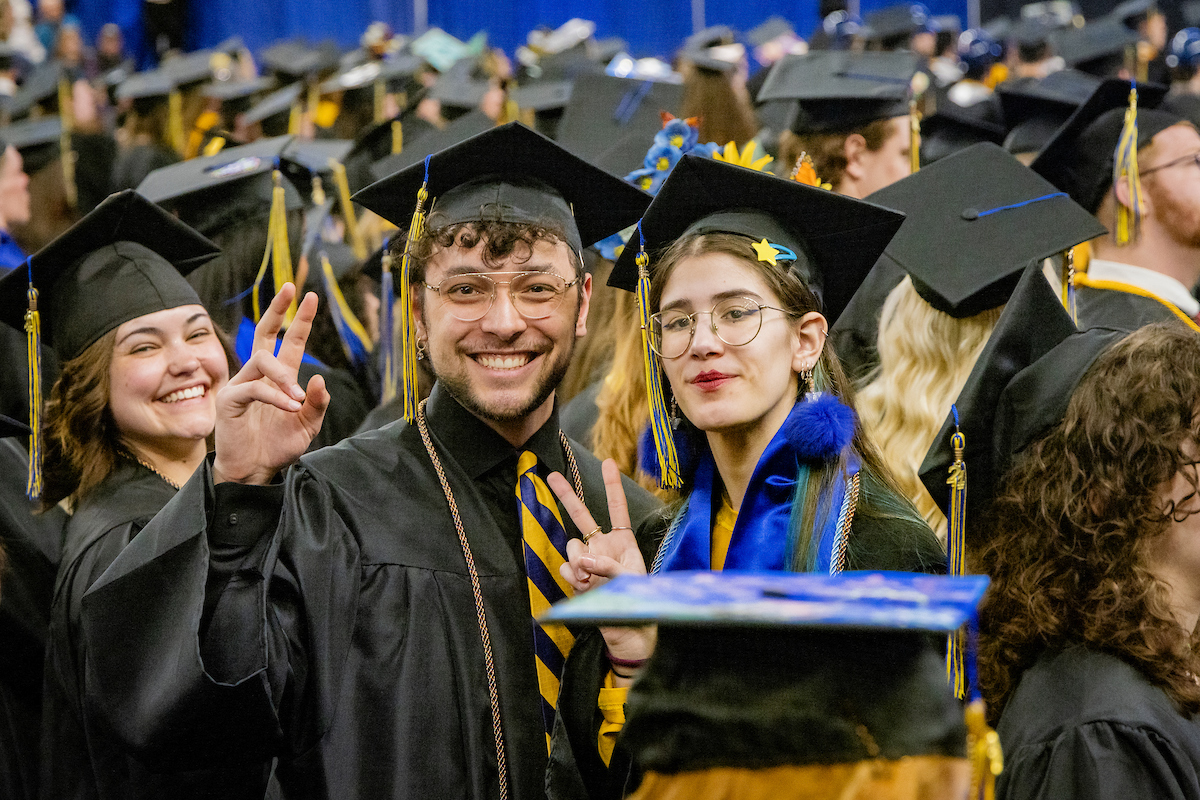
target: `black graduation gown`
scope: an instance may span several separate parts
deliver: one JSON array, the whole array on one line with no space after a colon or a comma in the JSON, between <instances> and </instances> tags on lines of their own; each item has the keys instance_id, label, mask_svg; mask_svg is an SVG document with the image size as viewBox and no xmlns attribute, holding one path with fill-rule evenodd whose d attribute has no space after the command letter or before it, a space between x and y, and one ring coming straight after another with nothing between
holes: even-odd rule
<instances>
[{"instance_id":1,"label":"black graduation gown","mask_svg":"<svg viewBox=\"0 0 1200 800\"><path fill-rule=\"evenodd\" d=\"M66 516L57 508L40 515L33 515L34 506L24 495L27 461L24 450L13 440L0 440L0 546L6 554L7 565L0 576L0 798L7 800L31 800L37 796L43 664L54 578Z\"/></svg>"},{"instance_id":2,"label":"black graduation gown","mask_svg":"<svg viewBox=\"0 0 1200 800\"><path fill-rule=\"evenodd\" d=\"M315 363L303 363L298 372L298 383L305 387L313 375L322 375L330 395L330 404L320 430L310 446L310 451L334 444L354 434L368 414L370 407L359 383L350 372Z\"/></svg>"},{"instance_id":3,"label":"black graduation gown","mask_svg":"<svg viewBox=\"0 0 1200 800\"><path fill-rule=\"evenodd\" d=\"M177 153L157 144L144 144L133 146L119 153L113 166L110 184L112 193L128 189L136 189L145 178L154 170L178 163L181 159Z\"/></svg>"},{"instance_id":4,"label":"black graduation gown","mask_svg":"<svg viewBox=\"0 0 1200 800\"><path fill-rule=\"evenodd\" d=\"M1140 672L1119 658L1074 645L1063 650L1047 651L1025 672L1003 712L997 729L1004 753L1004 769L997 782L998 800L1126 800L1130 798L1154 798L1158 800L1194 800L1200 797L1200 723L1180 715L1162 689L1151 685Z\"/></svg>"},{"instance_id":5,"label":"black graduation gown","mask_svg":"<svg viewBox=\"0 0 1200 800\"><path fill-rule=\"evenodd\" d=\"M174 800L191 797L235 797L235 787L249 785L240 773L227 782L218 774L153 774L122 750L102 721L86 705L86 663L115 636L122 635L117 628L86 639L80 627L80 608L85 592L177 491L159 476L137 463L121 459L112 473L88 495L67 524L65 546L55 587L46 660L42 748L42 798L123 798L147 796L169 796ZM260 782L256 790L240 796L262 798L269 766L260 766L249 774ZM151 605L155 598L144 598Z\"/></svg>"},{"instance_id":6,"label":"black graduation gown","mask_svg":"<svg viewBox=\"0 0 1200 800\"><path fill-rule=\"evenodd\" d=\"M1079 286L1075 293L1077 324L1081 330L1093 327L1105 327L1132 332L1146 325L1169 321L1182 322L1170 304L1156 299L1118 290Z\"/></svg>"},{"instance_id":7,"label":"black graduation gown","mask_svg":"<svg viewBox=\"0 0 1200 800\"><path fill-rule=\"evenodd\" d=\"M89 664L89 697L121 740L149 761L179 764L279 755L278 776L286 797L339 798L498 797L497 766L484 655L470 580L442 489L416 427L397 423L303 456L279 484L263 487L214 485L206 463L85 597L83 626L89 641L113 629L122 631ZM534 669L530 615L514 491L517 451L436 386L427 406L430 431L457 504L479 574L493 653L512 798L543 797L547 755ZM599 464L584 448L572 445L598 524L609 525ZM565 470L556 414L526 444L549 468ZM633 518L662 523L653 497L626 481Z\"/></svg>"},{"instance_id":8,"label":"black graduation gown","mask_svg":"<svg viewBox=\"0 0 1200 800\"><path fill-rule=\"evenodd\" d=\"M906 275L905 271L888 258L880 258L831 328L829 338L846 374L856 385L861 386L879 362L878 341L880 315L884 304L892 290L896 288Z\"/></svg>"}]
</instances>

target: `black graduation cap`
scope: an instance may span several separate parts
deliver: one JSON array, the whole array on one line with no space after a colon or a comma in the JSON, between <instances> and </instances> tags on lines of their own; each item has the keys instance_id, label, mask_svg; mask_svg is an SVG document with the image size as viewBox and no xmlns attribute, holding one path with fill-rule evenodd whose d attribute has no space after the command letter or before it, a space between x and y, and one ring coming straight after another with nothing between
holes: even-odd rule
<instances>
[{"instance_id":1,"label":"black graduation cap","mask_svg":"<svg viewBox=\"0 0 1200 800\"><path fill-rule=\"evenodd\" d=\"M564 227L569 246L577 251L635 222L647 206L650 196L569 153L554 142L517 122L490 129L430 156L428 160L414 164L363 189L353 199L399 227L406 228L413 213L418 189L427 180L427 190L435 211L448 223L481 219L481 213L516 222L550 220Z\"/></svg>"},{"instance_id":2,"label":"black graduation cap","mask_svg":"<svg viewBox=\"0 0 1200 800\"><path fill-rule=\"evenodd\" d=\"M662 112L679 116L683 98L683 87L679 84L621 78L605 75L585 75L578 78L557 130L557 140L565 149L620 178L639 167L653 138L662 128Z\"/></svg>"},{"instance_id":3,"label":"black graduation cap","mask_svg":"<svg viewBox=\"0 0 1200 800\"><path fill-rule=\"evenodd\" d=\"M933 307L956 318L966 317L1005 304L1026 266L1107 232L1095 217L993 143L980 143L955 153L869 196L871 202L906 213L906 220L885 250L884 257L907 271L918 294Z\"/></svg>"},{"instance_id":4,"label":"black graduation cap","mask_svg":"<svg viewBox=\"0 0 1200 800\"><path fill-rule=\"evenodd\" d=\"M920 756L965 757L968 732L963 710L946 679L945 635L971 623L988 581L985 576L949 577L894 573L799 574L760 572L679 571L643 576L622 576L597 589L554 606L543 619L569 625L658 625L656 650L630 692L621 740L643 770L665 774L723 767L760 769L786 765L831 764Z\"/></svg>"},{"instance_id":5,"label":"black graduation cap","mask_svg":"<svg viewBox=\"0 0 1200 800\"><path fill-rule=\"evenodd\" d=\"M874 120L908 115L911 83L919 64L918 56L910 53L897 53L833 51L815 51L802 55L788 56L775 65L758 95L758 102L790 99L799 101L800 110L791 125L796 133L849 131Z\"/></svg>"},{"instance_id":6,"label":"black graduation cap","mask_svg":"<svg viewBox=\"0 0 1200 800\"><path fill-rule=\"evenodd\" d=\"M923 167L980 142L1002 143L1006 131L1000 123L987 118L983 106L990 103L988 99L970 107L959 106L943 94L936 106L936 110L921 122L921 163Z\"/></svg>"},{"instance_id":7,"label":"black graduation cap","mask_svg":"<svg viewBox=\"0 0 1200 800\"><path fill-rule=\"evenodd\" d=\"M927 7L920 3L903 3L884 8L867 14L864 19L865 29L864 38L870 41L887 42L891 40L908 37L923 31L936 31L933 19Z\"/></svg>"},{"instance_id":8,"label":"black graduation cap","mask_svg":"<svg viewBox=\"0 0 1200 800\"><path fill-rule=\"evenodd\" d=\"M1011 39L1020 47L1034 50L1051 42L1056 27L1044 17L1025 17L1013 26L1005 38ZM996 37L998 41L1003 41L1003 38Z\"/></svg>"},{"instance_id":9,"label":"black graduation cap","mask_svg":"<svg viewBox=\"0 0 1200 800\"><path fill-rule=\"evenodd\" d=\"M45 103L53 110L58 109L58 94L60 82L64 75L60 62L47 60L33 70L26 78L7 106L10 119L18 119L29 114L35 106Z\"/></svg>"},{"instance_id":10,"label":"black graduation cap","mask_svg":"<svg viewBox=\"0 0 1200 800\"><path fill-rule=\"evenodd\" d=\"M25 120L0 128L0 139L4 144L15 146L22 158L24 171L29 175L34 174L52 162L60 153L62 125L60 117L45 117L33 120Z\"/></svg>"},{"instance_id":11,"label":"black graduation cap","mask_svg":"<svg viewBox=\"0 0 1200 800\"><path fill-rule=\"evenodd\" d=\"M159 68L164 73L179 87L186 87L209 81L213 78L213 60L218 51L210 49L205 49L190 53L176 56L163 61ZM222 53L222 60L226 57Z\"/></svg>"},{"instance_id":12,"label":"black graduation cap","mask_svg":"<svg viewBox=\"0 0 1200 800\"><path fill-rule=\"evenodd\" d=\"M765 239L779 256L785 248L795 253L794 268L821 300L824 314L832 325L903 221L900 213L870 203L728 163L690 154L681 157L643 216L639 226L644 243L631 239L620 255L607 283L634 292L639 275L635 260L640 244L651 254L689 232L724 232L744 234L757 242Z\"/></svg>"},{"instance_id":13,"label":"black graduation cap","mask_svg":"<svg viewBox=\"0 0 1200 800\"><path fill-rule=\"evenodd\" d=\"M302 40L289 40L276 43L262 52L260 59L264 67L283 79L289 81L308 79L337 68L341 51L333 41L326 41L312 47Z\"/></svg>"},{"instance_id":14,"label":"black graduation cap","mask_svg":"<svg viewBox=\"0 0 1200 800\"><path fill-rule=\"evenodd\" d=\"M42 318L42 341L52 347L63 362L75 357L104 334L132 318L183 305L200 304L200 300L183 276L220 253L214 244L154 204L129 189L109 197L85 217L31 257L32 282L38 290L38 310ZM0 279L0 320L23 331L30 271L18 268Z\"/></svg>"},{"instance_id":15,"label":"black graduation cap","mask_svg":"<svg viewBox=\"0 0 1200 800\"><path fill-rule=\"evenodd\" d=\"M753 47L759 47L770 42L775 39L787 35L794 34L794 30L791 24L784 18L777 15L769 18L747 32L746 39Z\"/></svg>"},{"instance_id":16,"label":"black graduation cap","mask_svg":"<svg viewBox=\"0 0 1200 800\"><path fill-rule=\"evenodd\" d=\"M272 79L263 77L246 80L232 80L212 83L205 87L203 94L206 98L215 99L226 102L246 100L273 88L275 83Z\"/></svg>"},{"instance_id":17,"label":"black graduation cap","mask_svg":"<svg viewBox=\"0 0 1200 800\"><path fill-rule=\"evenodd\" d=\"M682 48L684 52L726 44L731 44L737 41L738 35L736 31L727 25L714 25L706 28L687 37L684 42Z\"/></svg>"},{"instance_id":18,"label":"black graduation cap","mask_svg":"<svg viewBox=\"0 0 1200 800\"><path fill-rule=\"evenodd\" d=\"M353 140L306 140L294 138L283 147L280 154L281 159L280 168L291 184L295 186L308 203L315 202L313 178L320 178L322 182L322 192L331 196L336 188L331 180L335 168L330 161L344 165L344 160L353 146Z\"/></svg>"},{"instance_id":19,"label":"black graduation cap","mask_svg":"<svg viewBox=\"0 0 1200 800\"><path fill-rule=\"evenodd\" d=\"M1158 13L1158 8L1156 0L1126 0L1114 8L1109 14L1109 18L1118 20L1131 29L1136 30L1140 24L1153 14Z\"/></svg>"},{"instance_id":20,"label":"black graduation cap","mask_svg":"<svg viewBox=\"0 0 1200 800\"><path fill-rule=\"evenodd\" d=\"M445 107L463 109L472 109L478 106L491 85L489 79L477 77L475 73L477 61L477 57L468 57L459 60L441 76L429 92L429 97L437 100Z\"/></svg>"},{"instance_id":21,"label":"black graduation cap","mask_svg":"<svg viewBox=\"0 0 1200 800\"><path fill-rule=\"evenodd\" d=\"M388 155L369 167L370 181L378 181L420 162L428 155L440 152L496 127L495 122L480 110L475 110L456 119L441 130L434 129L413 143L409 143L405 133L406 144L400 153ZM400 198L404 201L412 198Z\"/></svg>"},{"instance_id":22,"label":"black graduation cap","mask_svg":"<svg viewBox=\"0 0 1200 800\"><path fill-rule=\"evenodd\" d=\"M574 82L570 80L540 80L519 87L512 91L510 96L520 109L530 109L538 113L558 111L564 109L571 99Z\"/></svg>"},{"instance_id":23,"label":"black graduation cap","mask_svg":"<svg viewBox=\"0 0 1200 800\"><path fill-rule=\"evenodd\" d=\"M248 124L259 122L265 122L271 118L280 115L289 115L293 106L298 102L303 91L303 85L294 82L269 94L245 112L244 120Z\"/></svg>"},{"instance_id":24,"label":"black graduation cap","mask_svg":"<svg viewBox=\"0 0 1200 800\"><path fill-rule=\"evenodd\" d=\"M174 81L166 71L156 69L137 73L129 77L117 86L115 94L117 100L160 100L165 101L176 87Z\"/></svg>"},{"instance_id":25,"label":"black graduation cap","mask_svg":"<svg viewBox=\"0 0 1200 800\"><path fill-rule=\"evenodd\" d=\"M215 155L197 158L158 169L150 173L138 188L138 192L150 200L177 214L184 221L202 233L211 233L223 227L240 214L259 213L270 207L274 189L273 170L281 168L282 154L293 137L283 136L260 140L251 144L226 149ZM285 192L286 209L294 209L303 207L302 196L285 176L280 180Z\"/></svg>"},{"instance_id":26,"label":"black graduation cap","mask_svg":"<svg viewBox=\"0 0 1200 800\"><path fill-rule=\"evenodd\" d=\"M1140 36L1117 19L1106 18L1092 22L1081 28L1066 28L1058 32L1053 41L1056 50L1068 66L1102 77L1109 77L1124 65L1127 48L1136 46Z\"/></svg>"},{"instance_id":27,"label":"black graduation cap","mask_svg":"<svg viewBox=\"0 0 1200 800\"><path fill-rule=\"evenodd\" d=\"M1110 79L1103 82L1055 135L1030 165L1033 170L1067 193L1080 205L1094 213L1112 184L1114 153L1120 137L1131 88L1130 81ZM1138 149L1144 147L1162 130L1181 121L1179 117L1156 109L1165 94L1164 87L1141 83L1138 87Z\"/></svg>"},{"instance_id":28,"label":"black graduation cap","mask_svg":"<svg viewBox=\"0 0 1200 800\"><path fill-rule=\"evenodd\" d=\"M984 511L1016 455L1062 418L1073 390L1099 353L1128 334L1099 327L1079 332L1042 273L1040 263L1027 267L956 401L959 428L965 438L968 514ZM951 438L956 429L954 413L949 414L920 468L920 477L931 497L949 515L948 470L955 460Z\"/></svg>"},{"instance_id":29,"label":"black graduation cap","mask_svg":"<svg viewBox=\"0 0 1200 800\"><path fill-rule=\"evenodd\" d=\"M1005 82L997 87L995 95L999 100L1008 132L1003 145L1011 153L1036 153L1042 149L1082 103L1101 83L1101 79L1076 70L1066 69L1055 72L1040 80L1033 79Z\"/></svg>"},{"instance_id":30,"label":"black graduation cap","mask_svg":"<svg viewBox=\"0 0 1200 800\"><path fill-rule=\"evenodd\" d=\"M697 48L685 51L680 55L689 61L696 67L704 71L726 74L731 74L737 70L741 62L745 57L745 46L739 43L734 43L701 48Z\"/></svg>"}]
</instances>

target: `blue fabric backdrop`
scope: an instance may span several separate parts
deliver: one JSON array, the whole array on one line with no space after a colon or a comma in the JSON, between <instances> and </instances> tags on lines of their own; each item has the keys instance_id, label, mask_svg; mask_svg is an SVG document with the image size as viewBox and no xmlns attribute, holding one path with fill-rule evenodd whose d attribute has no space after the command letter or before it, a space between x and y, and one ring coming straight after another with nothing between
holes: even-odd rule
<instances>
[{"instance_id":1,"label":"blue fabric backdrop","mask_svg":"<svg viewBox=\"0 0 1200 800\"><path fill-rule=\"evenodd\" d=\"M599 37L618 36L628 41L635 56L656 55L667 57L692 30L692 6L690 0L530 0L503 3L475 0L428 0L428 23L464 39L481 29L488 30L490 41L510 53L525 40L526 33L539 25L555 27L575 16L595 20ZM302 36L315 41L330 37L346 48L357 46L357 38L371 21L384 20L403 33L413 30L414 5L390 0L190 0L189 47L196 48L213 45L233 35L240 35L254 52L279 39ZM705 21L707 25L726 24L745 31L776 13L790 20L798 31L805 35L818 23L817 0L705 0ZM141 0L78 0L74 9L91 41L104 23L115 22L121 26L131 49L142 44ZM925 0L934 14L956 14L965 21L967 0ZM863 13L890 4L895 0L861 0Z\"/></svg>"}]
</instances>

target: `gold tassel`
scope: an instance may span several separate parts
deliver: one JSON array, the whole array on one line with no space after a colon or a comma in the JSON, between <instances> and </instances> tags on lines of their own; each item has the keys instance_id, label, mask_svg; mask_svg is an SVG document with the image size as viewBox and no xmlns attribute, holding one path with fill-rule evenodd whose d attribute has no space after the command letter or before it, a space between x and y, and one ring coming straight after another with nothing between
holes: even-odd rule
<instances>
[{"instance_id":1,"label":"gold tassel","mask_svg":"<svg viewBox=\"0 0 1200 800\"><path fill-rule=\"evenodd\" d=\"M29 423L31 430L29 444L29 466L26 495L31 500L39 499L43 490L41 412L42 414L40 315L37 304L38 292L32 282L32 272L27 292L28 308L25 314L24 325L27 336L27 354Z\"/></svg>"},{"instance_id":2,"label":"gold tassel","mask_svg":"<svg viewBox=\"0 0 1200 800\"><path fill-rule=\"evenodd\" d=\"M947 483L951 487L947 542L948 554L948 574L960 577L964 572L966 489L965 437L959 428L958 409L952 405L952 412L955 422L955 431L951 439L954 461L950 468ZM950 634L947 655L947 678L957 698L964 699L965 693L962 632L958 631Z\"/></svg>"},{"instance_id":3,"label":"gold tassel","mask_svg":"<svg viewBox=\"0 0 1200 800\"><path fill-rule=\"evenodd\" d=\"M306 105L308 113L315 123L319 115L320 97L319 86L315 81L309 83L307 87Z\"/></svg>"},{"instance_id":4,"label":"gold tassel","mask_svg":"<svg viewBox=\"0 0 1200 800\"><path fill-rule=\"evenodd\" d=\"M385 119L385 110L386 86L385 81L381 79L377 79L373 84L373 120L375 124L382 123Z\"/></svg>"},{"instance_id":5,"label":"gold tassel","mask_svg":"<svg viewBox=\"0 0 1200 800\"><path fill-rule=\"evenodd\" d=\"M1062 255L1063 262L1062 271L1062 301L1065 309L1070 316L1073 322L1077 324L1075 284L1075 269L1074 248L1068 248Z\"/></svg>"},{"instance_id":6,"label":"gold tassel","mask_svg":"<svg viewBox=\"0 0 1200 800\"><path fill-rule=\"evenodd\" d=\"M226 139L221 136L214 136L203 149L202 154L207 157L216 155L222 151L226 143Z\"/></svg>"},{"instance_id":7,"label":"gold tassel","mask_svg":"<svg viewBox=\"0 0 1200 800\"><path fill-rule=\"evenodd\" d=\"M649 344L651 320L649 305L650 281L648 273L649 258L644 249L644 242L639 223L638 234L641 248L635 260L638 268L637 298L640 315L643 349L643 361L650 412L651 431L655 442L660 474L660 487L667 489L682 489L682 477L662 385L662 373L658 356Z\"/></svg>"},{"instance_id":8,"label":"gold tassel","mask_svg":"<svg viewBox=\"0 0 1200 800\"><path fill-rule=\"evenodd\" d=\"M910 155L910 163L911 173L917 173L920 168L920 151L921 137L920 114L918 108L918 98L915 96L910 99L909 110L909 122L911 134Z\"/></svg>"},{"instance_id":9,"label":"gold tassel","mask_svg":"<svg viewBox=\"0 0 1200 800\"><path fill-rule=\"evenodd\" d=\"M1115 235L1117 246L1123 246L1138 239L1142 209L1140 178L1137 159L1138 138L1137 117L1137 89L1134 83L1129 96L1129 106L1126 111L1124 123L1114 157L1113 185L1116 186L1123 177L1127 180L1128 186L1129 206L1117 203L1117 222Z\"/></svg>"},{"instance_id":10,"label":"gold tassel","mask_svg":"<svg viewBox=\"0 0 1200 800\"><path fill-rule=\"evenodd\" d=\"M287 134L293 136L299 135L301 130L302 112L300 103L298 100L291 105L289 112L289 116L287 130Z\"/></svg>"},{"instance_id":11,"label":"gold tassel","mask_svg":"<svg viewBox=\"0 0 1200 800\"><path fill-rule=\"evenodd\" d=\"M402 123L397 119L391 123L392 144L391 151L392 155L402 153L403 145L403 136Z\"/></svg>"},{"instance_id":12,"label":"gold tassel","mask_svg":"<svg viewBox=\"0 0 1200 800\"><path fill-rule=\"evenodd\" d=\"M385 240L381 261L381 298L380 321L381 381L382 387L380 403L385 404L395 399L397 392L397 373L395 357L395 329L394 314L395 300L392 270L392 256L387 250L387 243Z\"/></svg>"},{"instance_id":13,"label":"gold tassel","mask_svg":"<svg viewBox=\"0 0 1200 800\"><path fill-rule=\"evenodd\" d=\"M168 96L168 130L171 147L181 156L185 156L186 140L183 124L183 102L182 95L178 89L172 89Z\"/></svg>"},{"instance_id":14,"label":"gold tassel","mask_svg":"<svg viewBox=\"0 0 1200 800\"><path fill-rule=\"evenodd\" d=\"M1003 770L1003 756L998 734L987 724L983 699L976 699L967 704L965 715L968 731L968 755L971 767L970 799L995 800L995 780Z\"/></svg>"},{"instance_id":15,"label":"gold tassel","mask_svg":"<svg viewBox=\"0 0 1200 800\"><path fill-rule=\"evenodd\" d=\"M72 134L74 127L73 98L71 84L64 78L60 79L58 86L58 96L61 122L60 143L60 151L65 199L69 208L73 209L77 208L78 201L75 169L76 155L72 147Z\"/></svg>"},{"instance_id":16,"label":"gold tassel","mask_svg":"<svg viewBox=\"0 0 1200 800\"><path fill-rule=\"evenodd\" d=\"M339 204L350 244L356 258L360 261L365 261L369 254L361 231L358 226L355 211L351 199L346 170L343 164L332 157L329 161L338 195Z\"/></svg>"},{"instance_id":17,"label":"gold tassel","mask_svg":"<svg viewBox=\"0 0 1200 800\"><path fill-rule=\"evenodd\" d=\"M268 225L268 239L261 265L252 289L252 304L255 324L261 320L260 296L260 287L265 276L268 263L272 266L274 293L278 293L284 284L294 280L287 229L285 194L280 171L276 169L273 173L274 185ZM298 287L285 316L284 328L291 323L295 315L302 287Z\"/></svg>"},{"instance_id":18,"label":"gold tassel","mask_svg":"<svg viewBox=\"0 0 1200 800\"><path fill-rule=\"evenodd\" d=\"M401 308L400 347L404 409L404 419L411 424L415 421L420 400L418 385L416 331L412 310L411 259L411 249L422 234L424 223L424 206L428 196L427 186L430 157L425 158L425 178L417 194L417 203L412 217L401 263L399 298Z\"/></svg>"},{"instance_id":19,"label":"gold tassel","mask_svg":"<svg viewBox=\"0 0 1200 800\"><path fill-rule=\"evenodd\" d=\"M335 274L326 254L321 252L321 265L326 292L335 326L342 341L343 349L351 363L358 363L362 357L373 352L373 344L368 333L349 305L339 285ZM358 353L350 342L357 341L362 351Z\"/></svg>"}]
</instances>

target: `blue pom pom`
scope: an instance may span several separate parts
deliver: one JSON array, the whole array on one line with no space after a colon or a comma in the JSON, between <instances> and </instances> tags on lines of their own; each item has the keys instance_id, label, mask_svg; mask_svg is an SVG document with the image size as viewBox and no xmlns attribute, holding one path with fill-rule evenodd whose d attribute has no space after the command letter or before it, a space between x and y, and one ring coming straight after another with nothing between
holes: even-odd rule
<instances>
[{"instance_id":1,"label":"blue pom pom","mask_svg":"<svg viewBox=\"0 0 1200 800\"><path fill-rule=\"evenodd\" d=\"M852 441L856 424L856 413L830 392L812 393L793 407L783 425L785 436L800 458L818 460L830 460L836 458Z\"/></svg>"},{"instance_id":2,"label":"blue pom pom","mask_svg":"<svg viewBox=\"0 0 1200 800\"><path fill-rule=\"evenodd\" d=\"M638 468L649 476L661 486L662 478L652 429L649 422L643 430L638 443ZM691 458L691 448L688 436L682 427L672 433L682 476L687 479L692 469Z\"/></svg>"}]
</instances>

